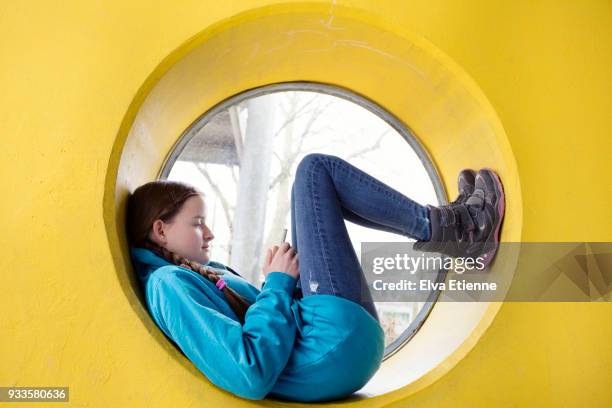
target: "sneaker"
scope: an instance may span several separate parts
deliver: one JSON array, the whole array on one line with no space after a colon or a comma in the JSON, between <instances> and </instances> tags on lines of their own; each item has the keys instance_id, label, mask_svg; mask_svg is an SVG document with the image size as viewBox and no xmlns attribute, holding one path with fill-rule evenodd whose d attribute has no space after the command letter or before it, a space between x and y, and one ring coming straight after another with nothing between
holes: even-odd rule
<instances>
[{"instance_id":1,"label":"sneaker","mask_svg":"<svg viewBox=\"0 0 612 408\"><path fill-rule=\"evenodd\" d=\"M472 238L476 229L476 225L470 212L468 206L464 203L455 203L438 207L427 204L431 230L431 235L429 241L424 241L420 240L414 243L413 249L426 252L435 252L454 257L465 256L470 248L473 252L479 248L473 248L473 243Z\"/></svg>"},{"instance_id":2,"label":"sneaker","mask_svg":"<svg viewBox=\"0 0 612 408\"><path fill-rule=\"evenodd\" d=\"M490 169L481 169L476 176L474 190L465 202L458 202L459 199L449 205L437 207L428 205L430 223L431 227L431 236L429 241L418 241L414 244L413 249L429 252L436 252L454 257L475 257L482 256L484 267L488 267L496 253L499 242L499 232L504 212L504 195L502 186L498 176Z\"/></svg>"},{"instance_id":3,"label":"sneaker","mask_svg":"<svg viewBox=\"0 0 612 408\"><path fill-rule=\"evenodd\" d=\"M451 254L460 253L459 248L453 248L457 242L461 240L460 231L456 231L451 225L455 224L455 219L461 218L461 214L470 216L465 208L459 208L460 205L464 204L474 191L476 172L471 169L463 169L459 174L457 179L459 194L456 200L446 206L440 207L436 207L428 205L430 223L432 235L429 241L417 241L412 248L427 252L437 252ZM474 229L475 225L468 220L465 221L471 226L469 228Z\"/></svg>"}]
</instances>

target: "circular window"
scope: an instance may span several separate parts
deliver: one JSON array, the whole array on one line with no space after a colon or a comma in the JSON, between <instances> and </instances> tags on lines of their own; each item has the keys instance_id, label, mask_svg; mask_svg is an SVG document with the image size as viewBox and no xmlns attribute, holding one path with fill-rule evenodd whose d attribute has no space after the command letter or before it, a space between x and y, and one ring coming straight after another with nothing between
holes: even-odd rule
<instances>
[{"instance_id":1,"label":"circular window","mask_svg":"<svg viewBox=\"0 0 612 408\"><path fill-rule=\"evenodd\" d=\"M365 98L341 88L312 83L287 83L267 86L247 91L227 99L197 119L181 136L162 171L161 178L188 182L200 188L206 194L209 225L216 238L211 242L211 259L229 265L258 288L263 278L261 271L265 249L281 241L284 229L288 229L287 240L291 238L290 207L291 187L297 165L306 154L315 152L337 155L420 203L438 205L447 201L440 179L426 153L411 132L389 113ZM438 292L431 292L428 302L375 302L385 334L385 359L409 340L427 317ZM358 257L362 242L409 242L414 240L403 236L360 226L346 221L348 232ZM268 183L253 183L248 181L264 178ZM258 259L251 254L263 254Z\"/></svg>"}]
</instances>

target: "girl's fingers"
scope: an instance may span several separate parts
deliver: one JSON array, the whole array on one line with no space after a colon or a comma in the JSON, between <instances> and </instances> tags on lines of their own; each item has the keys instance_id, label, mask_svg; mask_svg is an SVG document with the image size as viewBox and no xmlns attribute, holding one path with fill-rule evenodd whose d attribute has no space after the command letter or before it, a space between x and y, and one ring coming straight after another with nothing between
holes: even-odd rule
<instances>
[{"instance_id":1,"label":"girl's fingers","mask_svg":"<svg viewBox=\"0 0 612 408\"><path fill-rule=\"evenodd\" d=\"M273 258L283 257L281 256L283 256L285 252L283 251L282 247L279 247L274 254Z\"/></svg>"},{"instance_id":2,"label":"girl's fingers","mask_svg":"<svg viewBox=\"0 0 612 408\"><path fill-rule=\"evenodd\" d=\"M280 246L278 250L280 253L284 253L288 251L290 248L290 244L287 242L283 242Z\"/></svg>"}]
</instances>

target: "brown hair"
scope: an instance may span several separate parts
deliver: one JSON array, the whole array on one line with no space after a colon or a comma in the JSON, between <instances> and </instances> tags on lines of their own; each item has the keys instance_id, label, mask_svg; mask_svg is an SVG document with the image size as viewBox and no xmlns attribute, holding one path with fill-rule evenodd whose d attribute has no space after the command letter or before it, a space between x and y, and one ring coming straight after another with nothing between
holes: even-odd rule
<instances>
[{"instance_id":1,"label":"brown hair","mask_svg":"<svg viewBox=\"0 0 612 408\"><path fill-rule=\"evenodd\" d=\"M201 191L186 183L167 180L157 180L145 184L137 188L128 198L127 213L127 234L130 245L149 249L159 256L174 264L182 266L200 274L215 284L220 278L217 273L201 264L181 256L157 244L149 238L149 233L155 220L160 219L165 222L171 222L174 217L180 210L187 199L193 196L199 195L204 196ZM230 306L243 324L245 315L250 303L227 285L222 290Z\"/></svg>"}]
</instances>

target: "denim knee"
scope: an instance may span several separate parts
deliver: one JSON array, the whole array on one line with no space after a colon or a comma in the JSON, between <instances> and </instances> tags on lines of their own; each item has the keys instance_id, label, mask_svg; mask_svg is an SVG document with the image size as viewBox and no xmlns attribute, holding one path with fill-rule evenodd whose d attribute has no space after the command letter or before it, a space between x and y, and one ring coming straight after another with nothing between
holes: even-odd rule
<instances>
[{"instance_id":1,"label":"denim knee","mask_svg":"<svg viewBox=\"0 0 612 408\"><path fill-rule=\"evenodd\" d=\"M296 168L295 181L297 184L304 181L308 178L306 177L312 166L324 165L324 159L329 156L321 153L310 153L304 156Z\"/></svg>"},{"instance_id":2,"label":"denim knee","mask_svg":"<svg viewBox=\"0 0 612 408\"><path fill-rule=\"evenodd\" d=\"M325 162L329 160L336 160L340 159L339 157L332 155L320 153L309 153L302 158L296 169L295 179L297 180L302 179L312 166L319 165L323 165L325 168Z\"/></svg>"}]
</instances>

